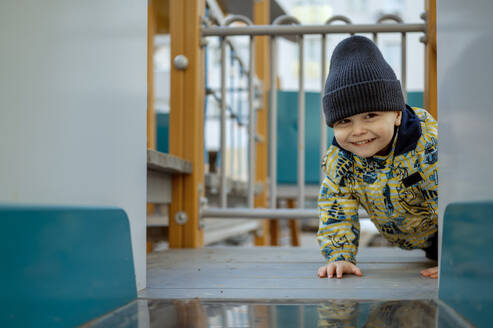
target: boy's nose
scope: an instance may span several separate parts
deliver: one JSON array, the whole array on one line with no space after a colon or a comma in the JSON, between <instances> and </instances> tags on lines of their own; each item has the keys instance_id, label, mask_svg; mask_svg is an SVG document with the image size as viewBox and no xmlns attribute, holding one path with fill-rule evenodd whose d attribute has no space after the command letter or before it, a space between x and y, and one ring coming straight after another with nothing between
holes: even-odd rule
<instances>
[{"instance_id":1,"label":"boy's nose","mask_svg":"<svg viewBox=\"0 0 493 328\"><path fill-rule=\"evenodd\" d=\"M356 123L352 125L354 126L353 127L352 132L353 136L359 136L363 135L367 132L365 127L364 124Z\"/></svg>"}]
</instances>

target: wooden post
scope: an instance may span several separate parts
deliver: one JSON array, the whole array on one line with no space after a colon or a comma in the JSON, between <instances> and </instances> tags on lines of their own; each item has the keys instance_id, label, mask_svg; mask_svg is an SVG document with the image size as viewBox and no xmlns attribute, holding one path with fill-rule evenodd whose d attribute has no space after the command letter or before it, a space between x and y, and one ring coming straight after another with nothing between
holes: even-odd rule
<instances>
[{"instance_id":1,"label":"wooden post","mask_svg":"<svg viewBox=\"0 0 493 328\"><path fill-rule=\"evenodd\" d=\"M154 5L154 0L148 0L148 22L147 45L147 148L154 149L156 148L156 134L155 119L154 96L154 67L153 63L154 49L154 38L156 30L156 25Z\"/></svg>"},{"instance_id":2,"label":"wooden post","mask_svg":"<svg viewBox=\"0 0 493 328\"><path fill-rule=\"evenodd\" d=\"M267 181L267 146L268 130L267 126L268 118L268 110L269 88L270 83L269 76L269 38L265 36L255 37L255 72L257 76L263 83L263 106L257 113L257 133L263 137L263 141L257 143L256 152L256 181L262 183L263 187L262 193L255 196L254 206L268 208L267 195L268 186ZM270 24L270 0L255 0L253 8L253 20L255 25L266 25ZM264 246L269 244L269 220L262 220L262 231L255 236L254 244L258 246Z\"/></svg>"},{"instance_id":3,"label":"wooden post","mask_svg":"<svg viewBox=\"0 0 493 328\"><path fill-rule=\"evenodd\" d=\"M300 227L301 225L299 221L295 219L290 219L288 225L289 223L290 238L292 247L293 246L299 246L301 245L300 238L300 232L301 228ZM288 202L288 208L295 208L295 200L293 199L289 199Z\"/></svg>"},{"instance_id":4,"label":"wooden post","mask_svg":"<svg viewBox=\"0 0 493 328\"><path fill-rule=\"evenodd\" d=\"M279 246L281 245L280 238L281 240L281 235L282 233L279 220L274 219L272 220L267 220L269 221L270 241L270 246Z\"/></svg>"},{"instance_id":5,"label":"wooden post","mask_svg":"<svg viewBox=\"0 0 493 328\"><path fill-rule=\"evenodd\" d=\"M170 154L191 161L193 172L189 175L174 175L172 185L172 202L170 207L169 224L169 242L170 248L197 248L203 246L203 233L199 225L199 202L204 190L204 69L204 52L200 45L200 18L205 12L205 0L179 0L181 1L170 1L171 65L170 91ZM174 66L174 58L179 55L184 55L188 61L188 65L184 70ZM182 212L187 216L186 224L178 224L175 219L176 215Z\"/></svg>"},{"instance_id":6,"label":"wooden post","mask_svg":"<svg viewBox=\"0 0 493 328\"><path fill-rule=\"evenodd\" d=\"M154 37L156 33L156 27L155 4L154 0L148 0L148 19L147 42L147 149L156 149L156 126L155 122L154 91L154 63L153 59L154 55ZM147 202L147 215L152 215L155 210L155 205ZM151 253L154 248L154 243L150 241L147 241L147 253Z\"/></svg>"},{"instance_id":7,"label":"wooden post","mask_svg":"<svg viewBox=\"0 0 493 328\"><path fill-rule=\"evenodd\" d=\"M437 112L437 66L436 62L437 58L436 39L436 0L426 0L425 4L427 16L426 17L426 34L427 42L425 48L425 72L424 95L424 106L432 115L436 119L438 119Z\"/></svg>"}]
</instances>

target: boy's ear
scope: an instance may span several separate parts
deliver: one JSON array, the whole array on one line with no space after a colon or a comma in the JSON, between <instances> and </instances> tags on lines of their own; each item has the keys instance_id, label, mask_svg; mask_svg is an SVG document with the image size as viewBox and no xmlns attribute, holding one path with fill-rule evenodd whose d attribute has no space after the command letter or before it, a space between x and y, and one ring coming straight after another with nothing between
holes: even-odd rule
<instances>
[{"instance_id":1,"label":"boy's ear","mask_svg":"<svg viewBox=\"0 0 493 328\"><path fill-rule=\"evenodd\" d=\"M401 111L397 111L396 113L397 113L395 121L395 126L399 126L401 125L402 113Z\"/></svg>"}]
</instances>

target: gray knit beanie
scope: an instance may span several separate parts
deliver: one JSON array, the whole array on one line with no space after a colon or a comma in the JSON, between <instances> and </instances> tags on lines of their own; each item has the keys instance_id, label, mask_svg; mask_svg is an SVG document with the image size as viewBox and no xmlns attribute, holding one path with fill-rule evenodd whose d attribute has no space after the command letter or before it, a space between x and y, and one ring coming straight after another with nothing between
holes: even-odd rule
<instances>
[{"instance_id":1,"label":"gray knit beanie","mask_svg":"<svg viewBox=\"0 0 493 328\"><path fill-rule=\"evenodd\" d=\"M405 107L403 95L400 83L391 67L385 60L376 45L366 37L360 36L352 36L338 43L331 58L329 74L326 81L323 102L323 108L327 125L332 127L335 122L350 116L361 113L375 111L402 111Z\"/></svg>"}]
</instances>

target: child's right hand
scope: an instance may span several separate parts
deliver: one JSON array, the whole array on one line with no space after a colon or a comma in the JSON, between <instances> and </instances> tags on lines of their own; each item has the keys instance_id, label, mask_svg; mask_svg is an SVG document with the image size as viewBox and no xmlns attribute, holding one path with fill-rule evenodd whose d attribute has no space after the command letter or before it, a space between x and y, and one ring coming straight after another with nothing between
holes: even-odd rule
<instances>
[{"instance_id":1,"label":"child's right hand","mask_svg":"<svg viewBox=\"0 0 493 328\"><path fill-rule=\"evenodd\" d=\"M362 272L357 266L350 262L344 261L335 261L319 268L318 273L319 278L323 278L328 276L328 278L333 278L335 273L338 279L342 278L343 274L346 273L354 274L358 276L362 276Z\"/></svg>"}]
</instances>

